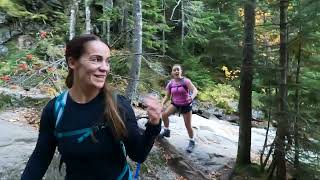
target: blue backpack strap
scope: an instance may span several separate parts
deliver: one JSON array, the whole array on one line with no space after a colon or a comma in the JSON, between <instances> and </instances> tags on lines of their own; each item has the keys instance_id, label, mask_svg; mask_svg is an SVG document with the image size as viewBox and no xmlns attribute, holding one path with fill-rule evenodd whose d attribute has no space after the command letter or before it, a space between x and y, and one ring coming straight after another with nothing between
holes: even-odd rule
<instances>
[{"instance_id":1,"label":"blue backpack strap","mask_svg":"<svg viewBox=\"0 0 320 180\"><path fill-rule=\"evenodd\" d=\"M64 92L60 94L57 98L55 102L54 112L55 116L55 128L57 127L61 119L64 109L64 108L66 104L68 93L68 91L64 91Z\"/></svg>"},{"instance_id":2,"label":"blue backpack strap","mask_svg":"<svg viewBox=\"0 0 320 180\"><path fill-rule=\"evenodd\" d=\"M134 180L138 180L140 169L141 163L137 163L136 172L135 170Z\"/></svg>"},{"instance_id":3,"label":"blue backpack strap","mask_svg":"<svg viewBox=\"0 0 320 180\"><path fill-rule=\"evenodd\" d=\"M64 92L60 94L57 98L55 102L55 112L54 110L55 116L55 127L56 129L58 125L62 118L68 95L68 91L64 91ZM93 133L93 129L91 128L85 128L83 129L77 130L65 132L56 132L55 130L55 136L58 138L66 137L70 136L79 135L83 134L77 140L78 143L81 143L84 139L88 137Z\"/></svg>"},{"instance_id":4,"label":"blue backpack strap","mask_svg":"<svg viewBox=\"0 0 320 180\"><path fill-rule=\"evenodd\" d=\"M128 180L132 180L132 173L128 164L126 160L124 161L126 161L125 164L125 165L121 173L117 178L117 180L123 180L123 178L127 172L128 170ZM120 142L121 148L124 156L126 159L127 154L126 156L126 150L123 142L121 140Z\"/></svg>"}]
</instances>

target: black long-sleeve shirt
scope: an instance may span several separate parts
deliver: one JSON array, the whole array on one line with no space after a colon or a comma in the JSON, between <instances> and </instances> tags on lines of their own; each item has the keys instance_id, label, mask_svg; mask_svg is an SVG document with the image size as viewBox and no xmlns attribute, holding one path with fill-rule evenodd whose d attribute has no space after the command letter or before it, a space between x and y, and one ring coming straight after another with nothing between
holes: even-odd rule
<instances>
[{"instance_id":1,"label":"black long-sleeve shirt","mask_svg":"<svg viewBox=\"0 0 320 180\"><path fill-rule=\"evenodd\" d=\"M63 115L57 127L55 128L54 106L56 98L52 99L43 110L40 122L39 137L35 149L30 158L22 175L22 180L37 180L42 179L53 157L56 148L57 146L63 160L66 164L66 179L71 180L92 180L115 179L119 176L125 164L125 159L120 145L120 141L115 139L113 135L110 127L103 128L95 133L95 137L99 142L94 142L90 136L80 143L77 142L78 136L70 136L57 139L54 135L54 131L65 132L91 127L104 120L104 107L103 94L101 93L90 102L83 104L75 103L68 94L66 105L64 109ZM133 160L137 162L144 162L153 145L155 137L159 134L161 127L161 122L157 125L148 124L145 132L141 134L138 128L134 113L128 101L122 96L117 96L117 102L120 108L120 114L124 120L127 129L128 135L123 141L126 148L127 155ZM128 173L124 176L128 178Z\"/></svg>"}]
</instances>

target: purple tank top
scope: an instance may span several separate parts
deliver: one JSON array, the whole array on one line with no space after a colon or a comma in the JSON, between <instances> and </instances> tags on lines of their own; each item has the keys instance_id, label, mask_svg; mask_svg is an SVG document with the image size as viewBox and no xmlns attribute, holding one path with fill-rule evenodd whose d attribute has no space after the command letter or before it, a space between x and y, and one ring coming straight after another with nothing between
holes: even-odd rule
<instances>
[{"instance_id":1,"label":"purple tank top","mask_svg":"<svg viewBox=\"0 0 320 180\"><path fill-rule=\"evenodd\" d=\"M191 103L190 100L188 101L189 92L188 88L187 88L190 83L190 80L186 78L184 78L177 82L173 79L167 84L166 88L170 93L172 98L172 102L176 105L187 105Z\"/></svg>"}]
</instances>

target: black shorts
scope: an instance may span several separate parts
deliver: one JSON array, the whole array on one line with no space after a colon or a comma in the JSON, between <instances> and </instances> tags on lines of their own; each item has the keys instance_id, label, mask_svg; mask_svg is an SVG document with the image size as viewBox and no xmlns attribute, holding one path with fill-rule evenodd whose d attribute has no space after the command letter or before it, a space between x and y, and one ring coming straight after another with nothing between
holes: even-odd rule
<instances>
[{"instance_id":1,"label":"black shorts","mask_svg":"<svg viewBox=\"0 0 320 180\"><path fill-rule=\"evenodd\" d=\"M178 113L184 114L188 112L192 111L192 103L185 105L177 105L173 103L170 103L176 108Z\"/></svg>"}]
</instances>

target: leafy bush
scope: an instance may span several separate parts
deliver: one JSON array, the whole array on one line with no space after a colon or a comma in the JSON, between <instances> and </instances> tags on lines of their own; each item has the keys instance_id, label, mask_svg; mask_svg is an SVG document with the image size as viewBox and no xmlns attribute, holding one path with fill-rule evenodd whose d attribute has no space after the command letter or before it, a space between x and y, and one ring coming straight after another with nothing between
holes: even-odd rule
<instances>
[{"instance_id":1,"label":"leafy bush","mask_svg":"<svg viewBox=\"0 0 320 180\"><path fill-rule=\"evenodd\" d=\"M199 100L207 102L212 102L219 107L225 109L226 113L230 113L234 112L234 109L230 106L230 102L235 101L237 101L239 96L238 92L235 88L230 85L224 84L215 84L217 85L210 86L203 89L199 91L199 95L198 96Z\"/></svg>"},{"instance_id":2,"label":"leafy bush","mask_svg":"<svg viewBox=\"0 0 320 180\"><path fill-rule=\"evenodd\" d=\"M265 97L265 95L257 92L256 91L252 91L252 108L256 109L260 109L264 107L264 103L262 101Z\"/></svg>"}]
</instances>

